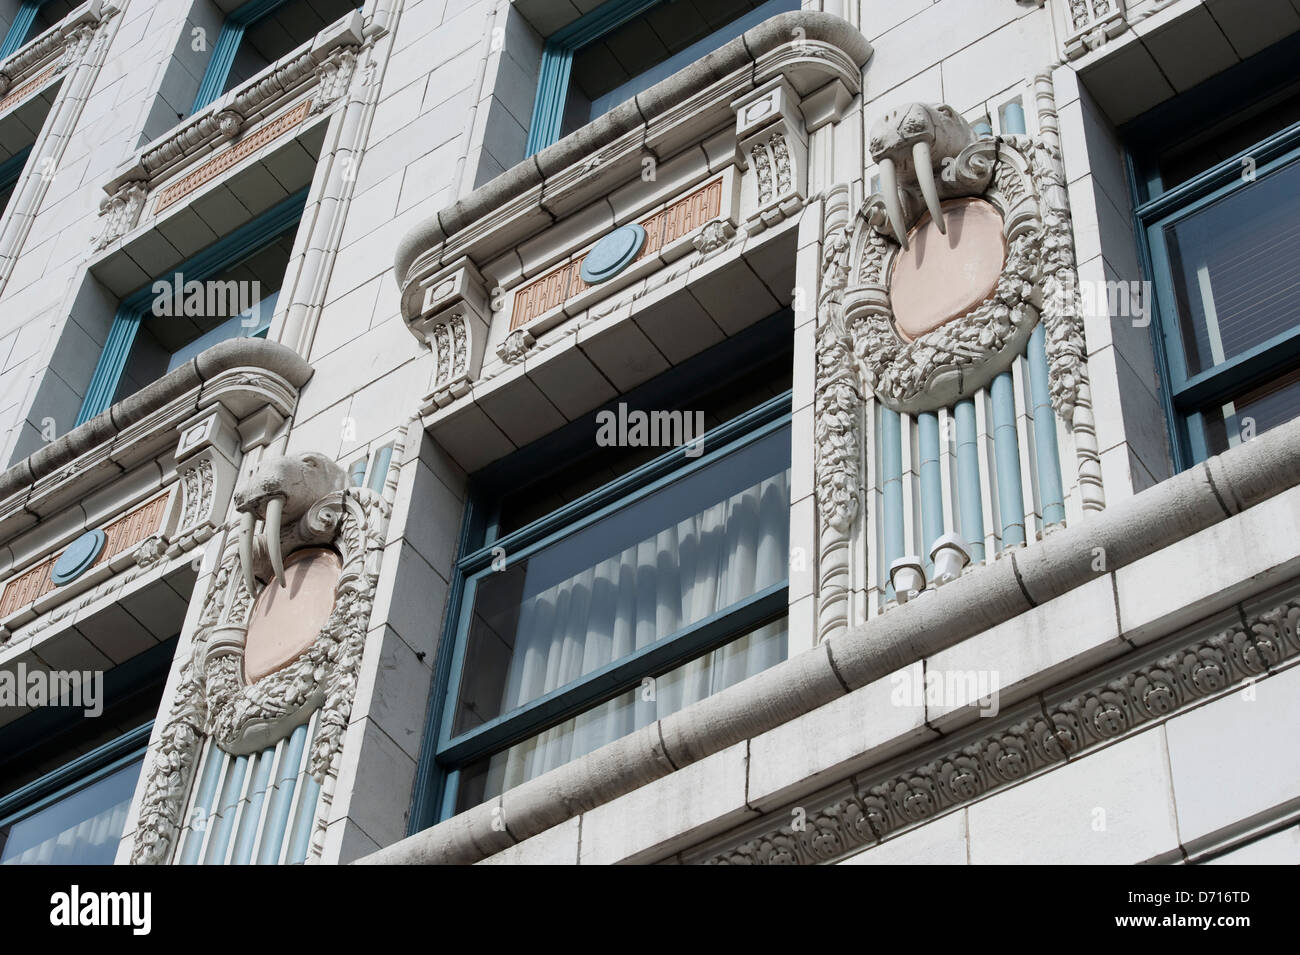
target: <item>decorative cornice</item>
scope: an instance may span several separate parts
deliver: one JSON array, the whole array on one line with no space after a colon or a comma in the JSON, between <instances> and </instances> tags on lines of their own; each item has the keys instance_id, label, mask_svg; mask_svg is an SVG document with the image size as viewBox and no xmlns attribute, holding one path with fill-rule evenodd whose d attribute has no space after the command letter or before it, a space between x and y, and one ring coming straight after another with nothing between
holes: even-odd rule
<instances>
[{"instance_id":1,"label":"decorative cornice","mask_svg":"<svg viewBox=\"0 0 1300 955\"><path fill-rule=\"evenodd\" d=\"M1026 716L1020 712L969 738L918 754L910 768L847 780L819 796L798 801L806 812L802 826L751 824L740 834L720 840L682 860L710 864L799 865L824 863L878 843L996 791L1006 788L1222 695L1243 682L1268 675L1277 666L1300 657L1300 599L1291 599L1208 637L1191 642L1175 641L1149 653L1146 664L1108 671L1083 688ZM791 819L790 812L774 811L766 820Z\"/></svg>"},{"instance_id":2,"label":"decorative cornice","mask_svg":"<svg viewBox=\"0 0 1300 955\"><path fill-rule=\"evenodd\" d=\"M357 58L364 45L361 14L355 11L314 38L145 147L118 171L103 187L109 198L101 205L101 215L108 217L95 246L101 250L137 226L144 204L132 197L164 186L154 211L158 212L214 176L302 122L342 99L354 77ZM231 141L235 144L197 170L189 171Z\"/></svg>"},{"instance_id":3,"label":"decorative cornice","mask_svg":"<svg viewBox=\"0 0 1300 955\"><path fill-rule=\"evenodd\" d=\"M94 34L94 27L115 13L116 9L110 6L102 6L100 0L87 0L57 24L10 55L0 66L0 112L24 98L34 90L46 84L56 74L77 60L88 46Z\"/></svg>"},{"instance_id":4,"label":"decorative cornice","mask_svg":"<svg viewBox=\"0 0 1300 955\"><path fill-rule=\"evenodd\" d=\"M737 98L781 76L800 97L839 82L850 98L861 91L861 72L873 50L863 35L839 16L807 11L779 15L757 26L686 69L661 82L509 170L416 227L401 240L395 258L395 274L402 290L454 259L468 255L481 263L523 238L522 234L578 208L598 192L606 195L610 189L640 174L642 157L666 158L698 137L711 133L735 118L730 106Z\"/></svg>"},{"instance_id":5,"label":"decorative cornice","mask_svg":"<svg viewBox=\"0 0 1300 955\"><path fill-rule=\"evenodd\" d=\"M245 338L222 342L37 451L0 475L0 538L6 538L5 525L12 515L46 516L58 510L62 503L80 498L144 460L174 438L175 427L202 409L217 403L227 406L238 420L270 404L287 416L291 413L299 390L313 374L310 365L293 351L281 345L260 339Z\"/></svg>"}]
</instances>

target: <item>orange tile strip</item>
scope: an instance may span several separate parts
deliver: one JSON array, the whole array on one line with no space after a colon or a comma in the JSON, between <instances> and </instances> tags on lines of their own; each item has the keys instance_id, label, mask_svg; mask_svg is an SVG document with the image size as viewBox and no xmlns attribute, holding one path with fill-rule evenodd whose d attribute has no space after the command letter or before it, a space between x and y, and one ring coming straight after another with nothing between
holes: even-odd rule
<instances>
[{"instance_id":1,"label":"orange tile strip","mask_svg":"<svg viewBox=\"0 0 1300 955\"><path fill-rule=\"evenodd\" d=\"M693 232L721 212L722 180L716 179L640 223L647 233L646 241L634 263L654 254L660 249ZM511 330L517 329L589 288L579 275L584 257L559 266L521 289L515 295Z\"/></svg>"},{"instance_id":2,"label":"orange tile strip","mask_svg":"<svg viewBox=\"0 0 1300 955\"><path fill-rule=\"evenodd\" d=\"M165 492L104 526L106 541L103 549L91 568L98 567L118 556L158 530L169 495ZM0 600L0 618L6 617L55 589L52 579L52 572L59 555L54 555L43 562L7 582Z\"/></svg>"},{"instance_id":3,"label":"orange tile strip","mask_svg":"<svg viewBox=\"0 0 1300 955\"><path fill-rule=\"evenodd\" d=\"M222 173L297 125L307 116L310 110L310 101L305 101L279 117L265 123L239 142L220 153L160 192L154 210L156 214Z\"/></svg>"},{"instance_id":4,"label":"orange tile strip","mask_svg":"<svg viewBox=\"0 0 1300 955\"><path fill-rule=\"evenodd\" d=\"M29 94L49 81L59 69L57 62L35 77L19 86L0 99L0 112L25 99Z\"/></svg>"}]
</instances>

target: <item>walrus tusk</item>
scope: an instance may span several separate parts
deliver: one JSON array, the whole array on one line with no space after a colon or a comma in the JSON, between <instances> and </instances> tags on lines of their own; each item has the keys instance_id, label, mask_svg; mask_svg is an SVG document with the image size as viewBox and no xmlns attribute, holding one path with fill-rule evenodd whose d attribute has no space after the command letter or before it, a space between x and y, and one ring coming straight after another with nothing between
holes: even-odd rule
<instances>
[{"instance_id":1,"label":"walrus tusk","mask_svg":"<svg viewBox=\"0 0 1300 955\"><path fill-rule=\"evenodd\" d=\"M916 174L925 202L933 220L941 233L946 235L946 227L935 182L929 144L920 140L913 146L913 155Z\"/></svg>"},{"instance_id":2,"label":"walrus tusk","mask_svg":"<svg viewBox=\"0 0 1300 955\"><path fill-rule=\"evenodd\" d=\"M892 230L904 250L908 250L908 241L903 219L902 208L893 158L886 157L881 159L879 164L881 191Z\"/></svg>"},{"instance_id":3,"label":"walrus tusk","mask_svg":"<svg viewBox=\"0 0 1300 955\"><path fill-rule=\"evenodd\" d=\"M266 507L265 530L268 555L275 575L282 588L286 586L280 535L284 498L280 497L274 497L267 501Z\"/></svg>"},{"instance_id":4,"label":"walrus tusk","mask_svg":"<svg viewBox=\"0 0 1300 955\"><path fill-rule=\"evenodd\" d=\"M239 540L239 559L246 587L250 595L256 595L256 584L252 569L252 559L253 537L256 521L256 514L251 511L242 513Z\"/></svg>"}]
</instances>

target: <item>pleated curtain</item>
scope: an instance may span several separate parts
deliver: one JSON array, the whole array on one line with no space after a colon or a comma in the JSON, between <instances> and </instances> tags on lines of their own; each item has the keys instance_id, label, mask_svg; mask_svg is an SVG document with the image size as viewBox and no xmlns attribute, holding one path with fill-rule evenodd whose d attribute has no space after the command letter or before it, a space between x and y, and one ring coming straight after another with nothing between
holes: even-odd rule
<instances>
[{"instance_id":1,"label":"pleated curtain","mask_svg":"<svg viewBox=\"0 0 1300 955\"><path fill-rule=\"evenodd\" d=\"M789 471L771 476L524 600L500 712L507 712L643 648L788 578ZM488 769L487 796L493 796L723 689L785 658L786 625L783 619L757 629L708 654L494 756Z\"/></svg>"}]
</instances>

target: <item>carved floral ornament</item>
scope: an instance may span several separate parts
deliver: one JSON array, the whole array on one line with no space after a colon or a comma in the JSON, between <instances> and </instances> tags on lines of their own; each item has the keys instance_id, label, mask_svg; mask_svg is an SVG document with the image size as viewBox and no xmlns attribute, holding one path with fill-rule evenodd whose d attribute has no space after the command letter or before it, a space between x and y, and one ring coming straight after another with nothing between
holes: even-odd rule
<instances>
[{"instance_id":1,"label":"carved floral ornament","mask_svg":"<svg viewBox=\"0 0 1300 955\"><path fill-rule=\"evenodd\" d=\"M307 453L266 459L234 498L239 521L230 523L220 562L211 577L186 662L148 771L132 857L134 864L167 863L175 847L189 791L205 737L231 755L253 753L280 740L320 709L319 729L310 744L308 771L319 783L334 775L355 693L357 676L374 597L390 505L388 495L349 485L345 472L323 454ZM245 656L256 601L279 596L267 590L285 587L285 565L308 552L322 550L331 556L326 566L338 567L331 610L317 634L285 664L250 681ZM318 819L313 846L323 839L323 822Z\"/></svg>"},{"instance_id":2,"label":"carved floral ornament","mask_svg":"<svg viewBox=\"0 0 1300 955\"><path fill-rule=\"evenodd\" d=\"M1074 435L1083 509L1104 507L1085 365L1086 355L1069 217L1050 76L1034 78L1041 131L1040 136L981 137L949 107L913 103L885 115L870 129L869 148L879 167L881 191L853 211L847 186L835 186L825 194L820 288L818 293L815 404L816 486L822 528L818 568L819 634L824 638L846 624L852 575L850 537L863 503L861 415L868 394L887 408L907 414L939 410L973 394L1014 363L1038 322L1043 322L1051 407ZM991 288L966 283L980 292L965 307L899 323L892 294L899 265L913 266L934 248L945 270L992 263ZM986 221L986 230L963 233L962 207L974 207Z\"/></svg>"},{"instance_id":3,"label":"carved floral ornament","mask_svg":"<svg viewBox=\"0 0 1300 955\"><path fill-rule=\"evenodd\" d=\"M980 137L949 107L916 103L887 114L873 127L869 147L880 168L881 193L868 198L838 250L848 261L835 264L834 282L840 283L843 320L865 383L885 406L906 413L934 410L969 396L1012 365L1039 319L1046 323L1053 407L1068 422L1079 380L1076 370L1083 353L1082 322L1072 298L1060 292L1073 285L1072 240L1055 151L1043 141L1024 136ZM945 223L963 198L989 204L1001 218L1005 257L991 293L972 308L911 339L900 327L891 298L891 279L903 256L910 252L907 235L929 221L947 235Z\"/></svg>"},{"instance_id":4,"label":"carved floral ornament","mask_svg":"<svg viewBox=\"0 0 1300 955\"><path fill-rule=\"evenodd\" d=\"M856 850L871 847L972 802L1080 758L1100 748L1223 695L1246 681L1263 679L1300 655L1300 601L1294 596L1259 611L1239 623L1193 641L1182 638L1153 650L1143 665L1117 669L1027 714L1024 708L993 721L992 727L922 752L915 763L862 774L801 803L807 809L801 829L789 824L790 812L775 811L767 818L679 861L729 865L810 865L832 862Z\"/></svg>"}]
</instances>

